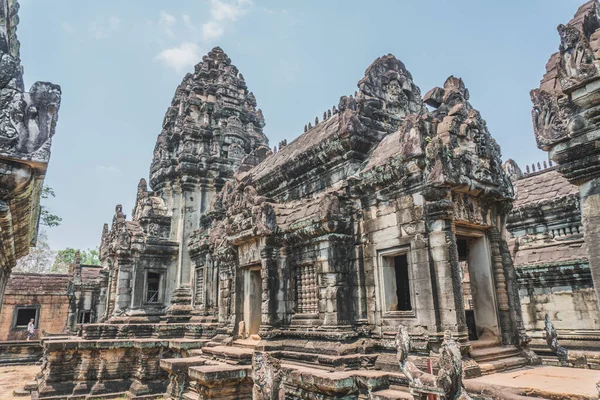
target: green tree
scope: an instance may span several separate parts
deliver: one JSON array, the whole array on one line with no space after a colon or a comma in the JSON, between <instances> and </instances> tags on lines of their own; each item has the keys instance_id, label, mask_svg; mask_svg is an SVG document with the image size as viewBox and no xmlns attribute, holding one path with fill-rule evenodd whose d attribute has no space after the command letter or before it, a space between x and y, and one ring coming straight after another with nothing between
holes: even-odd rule
<instances>
[{"instance_id":1,"label":"green tree","mask_svg":"<svg viewBox=\"0 0 600 400\"><path fill-rule=\"evenodd\" d=\"M55 227L60 225L62 221L62 218L50 212L48 208L44 204L40 204L40 221L41 225L48 227ZM41 196L41 200L43 200L55 197L55 192L51 187L44 185L42 189Z\"/></svg>"},{"instance_id":2,"label":"green tree","mask_svg":"<svg viewBox=\"0 0 600 400\"><path fill-rule=\"evenodd\" d=\"M66 248L58 251L56 256L55 261L50 270L51 272L55 272L59 273L63 271L68 271L69 267L75 260L75 255L78 250L73 248ZM86 250L80 250L80 260L81 264L90 265L100 265L99 253L98 249L90 249Z\"/></svg>"},{"instance_id":3,"label":"green tree","mask_svg":"<svg viewBox=\"0 0 600 400\"><path fill-rule=\"evenodd\" d=\"M55 197L55 192L51 187L44 185L40 195L40 223L41 227L38 232L37 243L36 247L30 247L28 255L19 259L14 269L15 271L35 273L62 272L64 271L53 271L53 262L55 257L55 253L50 247L47 234L43 227L55 227L60 225L62 218L50 212L44 202L44 200Z\"/></svg>"}]
</instances>

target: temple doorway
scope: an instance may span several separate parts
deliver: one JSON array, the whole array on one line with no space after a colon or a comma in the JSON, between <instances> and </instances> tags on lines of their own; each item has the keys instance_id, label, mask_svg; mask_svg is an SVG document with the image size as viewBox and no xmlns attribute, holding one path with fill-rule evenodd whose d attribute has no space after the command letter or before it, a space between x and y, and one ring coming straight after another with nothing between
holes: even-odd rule
<instances>
[{"instance_id":1,"label":"temple doorway","mask_svg":"<svg viewBox=\"0 0 600 400\"><path fill-rule=\"evenodd\" d=\"M245 268L244 273L244 288L243 292L244 296L243 303L243 319L246 332L245 331L246 336L256 335L258 334L261 322L262 284L261 273L261 269L260 265Z\"/></svg>"},{"instance_id":2,"label":"temple doorway","mask_svg":"<svg viewBox=\"0 0 600 400\"><path fill-rule=\"evenodd\" d=\"M499 335L497 310L491 263L491 254L487 239L482 231L468 236L457 235L457 244L459 260L459 265L461 269L463 299L469 338L472 341Z\"/></svg>"}]
</instances>

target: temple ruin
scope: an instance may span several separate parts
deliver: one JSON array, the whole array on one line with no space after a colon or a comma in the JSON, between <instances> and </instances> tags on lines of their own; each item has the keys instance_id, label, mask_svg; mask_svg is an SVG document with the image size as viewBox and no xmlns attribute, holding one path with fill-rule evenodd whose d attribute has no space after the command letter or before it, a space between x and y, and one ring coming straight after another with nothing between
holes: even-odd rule
<instances>
[{"instance_id":1,"label":"temple ruin","mask_svg":"<svg viewBox=\"0 0 600 400\"><path fill-rule=\"evenodd\" d=\"M450 336L463 373L469 378L539 362L529 349L518 294L518 284L507 241L503 235L513 200L513 186L502 165L499 148L478 111L469 102L469 92L461 79L452 77L423 96L403 63L391 55L380 57L368 67L355 95L345 96L295 140L272 152L262 131L264 120L242 76L221 48L214 48L181 83L167 112L150 169L150 187L141 179L131 221L117 205L112 225L102 232L101 261L109 276L97 314L104 323L83 325L81 338L47 340L45 364L38 390L39 398L125 393L134 398L167 392L173 398L247 398L258 391L265 399L282 390L290 398L356 396L397 386L410 386L414 392L430 390L408 382L398 363L395 344L399 328L405 328L410 341L411 363L424 370L427 357L440 351ZM279 374L278 387L257 388L257 374ZM450 389L431 383L440 394Z\"/></svg>"},{"instance_id":2,"label":"temple ruin","mask_svg":"<svg viewBox=\"0 0 600 400\"><path fill-rule=\"evenodd\" d=\"M568 25L559 25L560 48L550 59L540 88L532 91L534 130L539 147L548 151L553 161L522 170L512 159L503 163L500 150L462 79L451 76L423 95L405 65L391 54L377 58L366 70L353 94L342 96L336 104L308 123L295 139L272 149L263 131L265 120L242 75L220 47L213 48L179 84L157 139L148 180L141 178L131 219L118 204L112 222L103 226L100 247L101 268L88 272L76 261L68 275L65 335L43 338L43 366L31 396L37 399L81 399L125 397L131 399L392 399L547 398L546 392L488 383L480 378L541 364L600 370L600 281L600 161L598 117L600 70L595 56L600 50L600 3L594 0L582 5Z\"/></svg>"},{"instance_id":3,"label":"temple ruin","mask_svg":"<svg viewBox=\"0 0 600 400\"><path fill-rule=\"evenodd\" d=\"M20 63L20 44L16 36L19 3L15 0L0 0L0 196L0 297L0 306L10 274L18 259L28 254L30 246L35 246L40 215L40 199L43 182L50 157L50 148L55 129L61 97L61 90L59 86L48 82L36 82L26 93L23 81L23 69Z\"/></svg>"}]
</instances>

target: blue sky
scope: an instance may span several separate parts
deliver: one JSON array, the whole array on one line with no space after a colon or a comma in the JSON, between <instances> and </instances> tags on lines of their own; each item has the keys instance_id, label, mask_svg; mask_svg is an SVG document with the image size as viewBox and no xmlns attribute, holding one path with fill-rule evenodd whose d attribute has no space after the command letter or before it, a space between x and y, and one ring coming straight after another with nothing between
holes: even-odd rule
<instances>
[{"instance_id":1,"label":"blue sky","mask_svg":"<svg viewBox=\"0 0 600 400\"><path fill-rule=\"evenodd\" d=\"M423 93L436 86L441 86L449 75L462 77L470 91L470 100L486 120L492 134L501 146L504 159L511 157L521 165L545 159L545 154L536 148L531 124L529 90L538 86L548 57L558 49L557 25L568 21L581 3L574 0L442 1L386 1L176 0L111 0L93 1L71 0L21 0L19 35L26 87L38 80L61 84L63 96L46 182L57 194L47 205L64 220L62 226L48 230L52 248L93 248L99 244L103 222L111 222L116 203L131 213L139 178L147 177L153 149L166 109L178 84L208 50L219 44L244 76L266 118L265 132L273 145L283 139L292 140L302 132L304 125L338 102L340 96L353 93L364 71L375 58L390 52L404 62Z\"/></svg>"}]
</instances>

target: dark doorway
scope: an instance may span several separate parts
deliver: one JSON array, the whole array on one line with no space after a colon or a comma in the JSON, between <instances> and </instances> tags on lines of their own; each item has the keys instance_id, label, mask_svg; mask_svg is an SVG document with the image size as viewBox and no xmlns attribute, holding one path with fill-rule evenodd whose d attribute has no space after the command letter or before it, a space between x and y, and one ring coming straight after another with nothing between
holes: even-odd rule
<instances>
[{"instance_id":1,"label":"dark doorway","mask_svg":"<svg viewBox=\"0 0 600 400\"><path fill-rule=\"evenodd\" d=\"M407 254L394 256L394 264L396 284L396 293L398 301L397 308L398 311L408 311L412 310L409 281Z\"/></svg>"},{"instance_id":2,"label":"dark doorway","mask_svg":"<svg viewBox=\"0 0 600 400\"><path fill-rule=\"evenodd\" d=\"M477 340L478 338L473 300L471 284L470 279L468 259L469 257L469 247L467 239L457 238L457 248L459 259L459 264L461 269L462 283L462 288L466 321L468 332L468 336L469 340Z\"/></svg>"}]
</instances>

